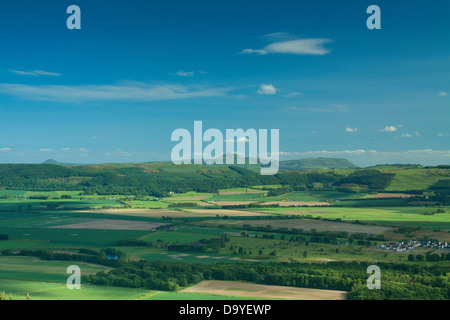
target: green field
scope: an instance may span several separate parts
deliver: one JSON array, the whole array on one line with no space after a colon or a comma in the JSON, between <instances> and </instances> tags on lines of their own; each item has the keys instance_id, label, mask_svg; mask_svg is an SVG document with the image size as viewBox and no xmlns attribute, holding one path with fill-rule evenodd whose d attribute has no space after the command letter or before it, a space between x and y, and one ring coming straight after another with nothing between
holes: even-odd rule
<instances>
[{"instance_id":1,"label":"green field","mask_svg":"<svg viewBox=\"0 0 450 320\"><path fill-rule=\"evenodd\" d=\"M238 263L250 264L293 263L370 262L400 263L414 266L418 261L409 261L410 252L385 251L376 246L385 242L424 238L450 242L450 206L414 199L413 203L406 199L372 199L367 197L383 191L349 192L319 190L325 185L315 182L311 190L290 192L276 196L266 196L270 189L279 189L283 185L268 185L267 190L259 191L266 186L222 189L217 193L186 192L159 198L152 196L79 195L79 191L0 191L5 198L0 200L0 235L8 235L8 240L0 240L0 291L11 292L16 299L25 299L27 293L35 300L45 299L170 300L190 300L253 299L219 294L174 292L108 286L84 284L81 290L68 290L65 284L67 277L66 270L69 265L79 265L84 276L110 270L109 263L101 262L103 266L87 262L44 260L34 257L24 257L17 254L20 250L43 250L55 252L80 254L80 249L90 249L103 254L104 250L118 250L124 255L121 261L131 264L141 260L147 262L202 264L210 266L222 263L226 265ZM329 202L332 206L264 207L250 207L227 211L221 207L238 201L263 202ZM445 252L430 248L418 248L411 253L415 256L436 252L441 252L444 260L419 262L426 267L449 267ZM375 170L393 171L400 174L393 179L397 192L406 183L414 169L380 167ZM147 231L127 230L127 226L143 227L140 221L162 223L160 230L152 228ZM424 176L423 184L431 185L440 179L432 176L441 169L419 170ZM212 206L203 208L169 208L174 204L206 204L211 201ZM191 175L195 172L177 171L168 166L171 174ZM194 248L215 242L221 245L209 247L202 251ZM26 199L34 196L49 196L48 200ZM343 169L334 172L349 174L356 169ZM72 199L61 199L61 195L70 195ZM106 225L117 230L100 229ZM205 213L197 209L215 209ZM265 214L249 216L250 212ZM79 229L76 225L85 224Z\"/></svg>"},{"instance_id":2,"label":"green field","mask_svg":"<svg viewBox=\"0 0 450 320\"><path fill-rule=\"evenodd\" d=\"M173 292L172 292L160 292L147 298L142 299L145 300L187 300L185 301L194 300L250 300L252 299L226 295L217 295L198 293Z\"/></svg>"},{"instance_id":3,"label":"green field","mask_svg":"<svg viewBox=\"0 0 450 320\"><path fill-rule=\"evenodd\" d=\"M262 208L257 211L269 213L285 215L299 215L317 217L321 217L329 219L356 220L364 221L387 222L402 222L421 223L425 226L428 224L440 223L443 227L450 228L450 207L445 208L446 213L442 213L431 215L424 215L424 213L436 212L436 208L428 207L370 207L364 208L330 207L310 208L312 207L292 208L288 208Z\"/></svg>"},{"instance_id":4,"label":"green field","mask_svg":"<svg viewBox=\"0 0 450 320\"><path fill-rule=\"evenodd\" d=\"M425 189L429 187L438 181L444 179L450 179L450 170L446 169L440 169L434 168L432 169L412 169L396 170L394 178L386 190L420 190Z\"/></svg>"},{"instance_id":5,"label":"green field","mask_svg":"<svg viewBox=\"0 0 450 320\"><path fill-rule=\"evenodd\" d=\"M117 241L122 239L135 238L148 234L148 231L106 230L74 229L59 229L37 228L22 228L16 227L12 228L4 227L0 227L0 234L8 234L12 240L18 241L23 240L27 240L31 241L36 240L40 241L40 244L35 246L50 248L102 248L111 246ZM3 247L7 247L4 243Z\"/></svg>"},{"instance_id":6,"label":"green field","mask_svg":"<svg viewBox=\"0 0 450 320\"><path fill-rule=\"evenodd\" d=\"M68 277L66 271L68 267L75 264L79 266L82 274L90 274L109 269L105 267L80 262L62 261L43 261L37 258L31 257L8 257L0 256L0 278L2 278L40 281L61 282L65 282Z\"/></svg>"},{"instance_id":7,"label":"green field","mask_svg":"<svg viewBox=\"0 0 450 320\"><path fill-rule=\"evenodd\" d=\"M217 295L197 293L169 292L152 291L142 289L111 287L112 286L82 285L80 290L69 290L65 284L61 283L55 283L31 281L2 279L0 277L0 292L12 293L14 300L26 300L27 292L32 300L249 300L249 298L238 297L227 295Z\"/></svg>"},{"instance_id":8,"label":"green field","mask_svg":"<svg viewBox=\"0 0 450 320\"><path fill-rule=\"evenodd\" d=\"M65 283L56 283L37 281L31 281L2 279L0 277L0 291L4 291L13 295L14 300L25 300L28 292L32 300L139 300L144 299L156 293L149 290L129 288L111 287L112 286L81 285L81 289L77 290L78 289L69 290Z\"/></svg>"}]
</instances>

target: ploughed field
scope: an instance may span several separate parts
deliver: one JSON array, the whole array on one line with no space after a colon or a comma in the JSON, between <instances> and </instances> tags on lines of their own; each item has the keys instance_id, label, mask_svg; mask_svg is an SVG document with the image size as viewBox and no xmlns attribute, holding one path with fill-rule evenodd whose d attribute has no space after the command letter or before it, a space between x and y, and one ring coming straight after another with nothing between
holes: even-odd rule
<instances>
[{"instance_id":1,"label":"ploughed field","mask_svg":"<svg viewBox=\"0 0 450 320\"><path fill-rule=\"evenodd\" d=\"M301 300L344 300L346 295L346 291L326 290L320 289L298 288L281 286L263 285L239 282L210 280L212 281L203 281L200 283L184 290L182 292L191 293L200 293L249 297L276 299Z\"/></svg>"}]
</instances>

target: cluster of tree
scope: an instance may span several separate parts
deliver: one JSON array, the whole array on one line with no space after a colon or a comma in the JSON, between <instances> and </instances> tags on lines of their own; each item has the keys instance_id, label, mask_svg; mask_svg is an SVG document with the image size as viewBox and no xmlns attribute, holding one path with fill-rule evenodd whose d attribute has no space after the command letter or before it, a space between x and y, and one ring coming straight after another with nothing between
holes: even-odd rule
<instances>
[{"instance_id":1,"label":"cluster of tree","mask_svg":"<svg viewBox=\"0 0 450 320\"><path fill-rule=\"evenodd\" d=\"M205 252L205 248L202 245L198 244L171 244L167 246L167 249L170 251L185 252L196 252L200 253L201 252Z\"/></svg>"},{"instance_id":2,"label":"cluster of tree","mask_svg":"<svg viewBox=\"0 0 450 320\"><path fill-rule=\"evenodd\" d=\"M171 244L166 247L170 251L186 252L215 253L219 252L220 249L225 247L225 243L229 241L229 237L225 235L220 238L202 239L195 243L187 244Z\"/></svg>"},{"instance_id":3,"label":"cluster of tree","mask_svg":"<svg viewBox=\"0 0 450 320\"><path fill-rule=\"evenodd\" d=\"M437 192L436 191L434 195L428 197L428 200L431 201L435 201L440 203L443 205L450 205L450 190L446 191L443 191Z\"/></svg>"},{"instance_id":4,"label":"cluster of tree","mask_svg":"<svg viewBox=\"0 0 450 320\"><path fill-rule=\"evenodd\" d=\"M364 185L371 189L383 189L387 187L391 182L395 175L394 173L383 173L377 170L367 169L365 170L358 170L339 180L339 184L342 185L351 184Z\"/></svg>"},{"instance_id":5,"label":"cluster of tree","mask_svg":"<svg viewBox=\"0 0 450 320\"><path fill-rule=\"evenodd\" d=\"M37 257L43 260L77 261L92 263L112 267L119 267L127 263L120 259L124 257L124 253L112 248L103 250L99 254L91 255L86 253L82 254L59 253L47 250L22 250L15 253L10 249L3 250L2 253L3 256L30 256ZM107 255L108 256L118 256L119 259L108 259Z\"/></svg>"},{"instance_id":6,"label":"cluster of tree","mask_svg":"<svg viewBox=\"0 0 450 320\"><path fill-rule=\"evenodd\" d=\"M428 188L431 190L435 190L450 191L450 179L444 179L438 181Z\"/></svg>"},{"instance_id":7,"label":"cluster of tree","mask_svg":"<svg viewBox=\"0 0 450 320\"><path fill-rule=\"evenodd\" d=\"M173 203L169 204L168 208L175 208L192 207L196 207L197 205L196 203L186 202L182 202L178 203Z\"/></svg>"},{"instance_id":8,"label":"cluster of tree","mask_svg":"<svg viewBox=\"0 0 450 320\"><path fill-rule=\"evenodd\" d=\"M273 190L268 191L267 196L269 197L274 196L278 196L293 192L293 188L289 186L285 187L276 189L271 189Z\"/></svg>"},{"instance_id":9,"label":"cluster of tree","mask_svg":"<svg viewBox=\"0 0 450 320\"><path fill-rule=\"evenodd\" d=\"M135 246L152 247L154 243L138 239L122 239L124 240L119 240L115 242L114 246L124 247L129 246Z\"/></svg>"},{"instance_id":10,"label":"cluster of tree","mask_svg":"<svg viewBox=\"0 0 450 320\"><path fill-rule=\"evenodd\" d=\"M236 209L255 208L269 208L280 207L279 204L266 204L252 203L248 203L250 204L232 205L225 205L219 206L223 209Z\"/></svg>"},{"instance_id":11,"label":"cluster of tree","mask_svg":"<svg viewBox=\"0 0 450 320\"><path fill-rule=\"evenodd\" d=\"M0 234L0 241L5 241L9 240L9 235L5 234Z\"/></svg>"},{"instance_id":12,"label":"cluster of tree","mask_svg":"<svg viewBox=\"0 0 450 320\"><path fill-rule=\"evenodd\" d=\"M47 195L32 195L34 196L29 196L28 199L33 200L47 200L51 199L51 197Z\"/></svg>"},{"instance_id":13,"label":"cluster of tree","mask_svg":"<svg viewBox=\"0 0 450 320\"><path fill-rule=\"evenodd\" d=\"M408 261L426 261L424 260L431 262L441 261L450 260L450 253L445 254L445 253L440 254L440 255L436 253L430 253L430 252L425 255L425 256L421 254L413 255L415 254L409 254L408 257Z\"/></svg>"}]
</instances>

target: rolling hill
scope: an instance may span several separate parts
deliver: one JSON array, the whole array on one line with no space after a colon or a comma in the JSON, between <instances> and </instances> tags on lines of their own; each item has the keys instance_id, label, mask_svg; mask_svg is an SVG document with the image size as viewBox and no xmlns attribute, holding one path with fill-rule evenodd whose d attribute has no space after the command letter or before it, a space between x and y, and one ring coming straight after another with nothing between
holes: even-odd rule
<instances>
[{"instance_id":1,"label":"rolling hill","mask_svg":"<svg viewBox=\"0 0 450 320\"><path fill-rule=\"evenodd\" d=\"M310 158L284 161L280 161L280 171L304 171L308 170L329 169L342 169L359 168L349 161L345 159L341 158L328 158L321 157L317 158Z\"/></svg>"}]
</instances>

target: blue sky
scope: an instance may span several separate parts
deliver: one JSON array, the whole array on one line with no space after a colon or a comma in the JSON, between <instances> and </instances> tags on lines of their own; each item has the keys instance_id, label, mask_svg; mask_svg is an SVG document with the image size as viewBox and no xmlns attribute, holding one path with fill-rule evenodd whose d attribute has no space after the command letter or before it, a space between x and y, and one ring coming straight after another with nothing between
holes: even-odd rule
<instances>
[{"instance_id":1,"label":"blue sky","mask_svg":"<svg viewBox=\"0 0 450 320\"><path fill-rule=\"evenodd\" d=\"M281 159L312 157L344 157L362 166L384 163L420 163L428 165L450 164L450 60L449 19L450 5L449 1L257 1L82 1L28 1L18 0L0 3L0 162L35 163L51 158L64 162L88 163L169 160L174 143L170 141L171 133L178 128L193 130L193 120L202 120L204 128L280 129ZM77 4L82 10L82 30L66 29L67 6ZM366 8L374 3L381 8L381 30L368 30Z\"/></svg>"}]
</instances>

